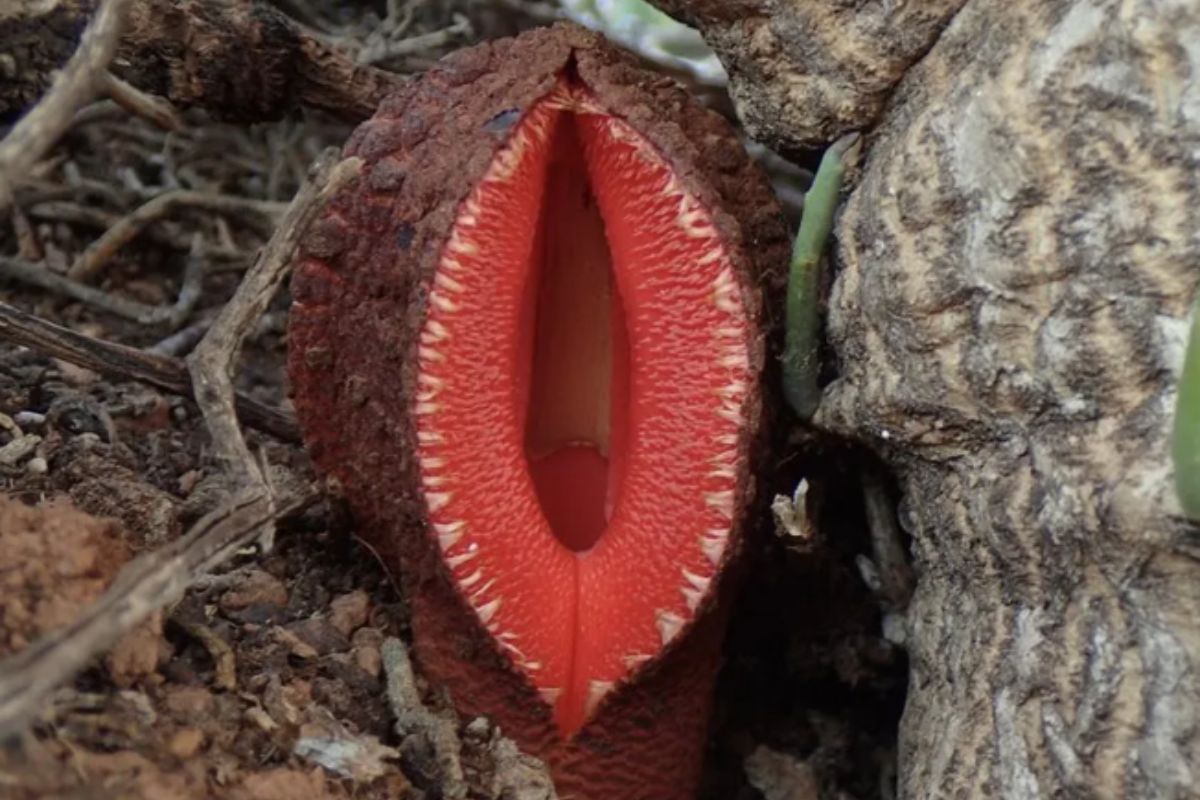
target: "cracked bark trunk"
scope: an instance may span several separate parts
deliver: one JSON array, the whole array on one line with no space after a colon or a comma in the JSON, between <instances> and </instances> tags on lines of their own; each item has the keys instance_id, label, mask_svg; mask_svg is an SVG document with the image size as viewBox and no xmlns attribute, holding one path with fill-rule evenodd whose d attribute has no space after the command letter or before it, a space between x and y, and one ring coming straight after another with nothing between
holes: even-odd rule
<instances>
[{"instance_id":1,"label":"cracked bark trunk","mask_svg":"<svg viewBox=\"0 0 1200 800\"><path fill-rule=\"evenodd\" d=\"M966 4L924 60L906 75L875 136L863 176L838 225L840 272L830 303L831 338L840 357L840 377L830 388L818 422L841 433L873 441L900 476L920 583L907 615L912 669L900 743L901 797L1196 797L1200 769L1200 537L1180 519L1171 481L1168 435L1190 304L1200 273L1200 7L1191 2L972 2Z\"/></svg>"},{"instance_id":2,"label":"cracked bark trunk","mask_svg":"<svg viewBox=\"0 0 1200 800\"><path fill-rule=\"evenodd\" d=\"M1178 518L1167 442L1191 303L1200 275L1200 9L1192 0L967 0L904 74L870 132L867 162L836 228L838 273L829 305L829 333L840 367L816 420L827 429L871 443L896 471L903 493L901 519L911 535L919 586L906 615L912 672L900 734L899 795L905 798L1179 798L1200 796L1200 532ZM797 15L900 13L893 4L868 1L848 12L833 0L791 4L740 0L737 19L719 19L715 0L663 0L701 25L730 68L755 127L776 141L804 141L816 130L831 138L852 125L855 114L832 114L822 88L844 73L837 49L768 47ZM847 26L841 53L886 52L885 41L854 43L861 26ZM790 86L790 104L764 117L763 109ZM861 120L875 119L865 92ZM879 58L872 76L896 64ZM910 26L895 41L913 43ZM798 54L790 68L779 52ZM818 121L794 120L811 109Z\"/></svg>"}]
</instances>

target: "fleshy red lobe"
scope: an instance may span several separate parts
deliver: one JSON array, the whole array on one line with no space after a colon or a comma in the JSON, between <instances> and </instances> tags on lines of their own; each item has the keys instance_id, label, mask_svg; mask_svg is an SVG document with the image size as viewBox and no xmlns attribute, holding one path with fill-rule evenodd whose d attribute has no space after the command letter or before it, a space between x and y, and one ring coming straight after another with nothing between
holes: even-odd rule
<instances>
[{"instance_id":1,"label":"fleshy red lobe","mask_svg":"<svg viewBox=\"0 0 1200 800\"><path fill-rule=\"evenodd\" d=\"M494 638L554 707L559 731L569 737L582 726L606 692L652 657L693 618L721 561L733 516L750 368L746 314L728 257L709 216L660 154L626 122L600 108L588 91L565 78L523 116L477 188L461 205L434 278L418 352L420 392L413 402L427 514L456 584Z\"/></svg>"}]
</instances>

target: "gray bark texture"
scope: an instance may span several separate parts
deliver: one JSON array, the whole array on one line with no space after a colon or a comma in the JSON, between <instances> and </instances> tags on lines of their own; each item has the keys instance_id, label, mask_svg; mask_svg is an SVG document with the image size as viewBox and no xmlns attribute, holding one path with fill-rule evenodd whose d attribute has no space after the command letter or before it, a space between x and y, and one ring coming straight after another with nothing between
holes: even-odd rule
<instances>
[{"instance_id":1,"label":"gray bark texture","mask_svg":"<svg viewBox=\"0 0 1200 800\"><path fill-rule=\"evenodd\" d=\"M717 50L730 76L729 91L738 108L739 116L754 139L778 146L819 147L835 138L838 132L872 125L904 72L926 52L964 0L854 0L654 0L659 7L701 30L706 40Z\"/></svg>"},{"instance_id":2,"label":"gray bark texture","mask_svg":"<svg viewBox=\"0 0 1200 800\"><path fill-rule=\"evenodd\" d=\"M871 444L895 470L902 492L901 520L910 534L919 585L906 615L912 676L899 739L901 798L1179 798L1200 796L1200 534L1177 517L1168 439L1191 302L1200 278L1200 4L1192 0L968 0L898 83L869 136L866 162L836 228L838 273L829 302L829 336L840 363L816 420L825 429ZM758 13L787 16L822 4L761 0ZM731 65L754 58L754 41L742 40ZM786 129L798 109L782 109L767 129ZM761 110L773 88L750 103Z\"/></svg>"}]
</instances>

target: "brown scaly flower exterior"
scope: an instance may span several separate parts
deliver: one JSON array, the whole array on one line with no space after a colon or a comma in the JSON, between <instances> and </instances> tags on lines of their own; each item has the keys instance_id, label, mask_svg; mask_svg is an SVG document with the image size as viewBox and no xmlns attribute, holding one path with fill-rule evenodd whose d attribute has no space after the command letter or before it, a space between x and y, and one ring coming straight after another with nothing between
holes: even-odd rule
<instances>
[{"instance_id":1,"label":"brown scaly flower exterior","mask_svg":"<svg viewBox=\"0 0 1200 800\"><path fill-rule=\"evenodd\" d=\"M764 177L752 164L724 119L697 104L671 80L644 70L596 35L576 26L561 24L456 52L383 103L374 117L356 129L345 151L365 161L363 177L333 200L307 236L296 263L289 337L289 364L294 400L312 458L348 500L357 518L359 535L399 579L411 603L418 663L428 676L448 689L463 715L490 715L519 745L550 763L561 797L585 798L686 798L695 793L732 580L764 454L764 420L775 406L760 387L775 384L767 332L773 327L761 297L781 298L788 243L783 218ZM581 732L564 742L530 680L505 657L453 583L438 547L426 529L426 505L419 479L412 402L416 387L415 353L435 270L456 215L524 110L549 91L567 69L606 107L643 135L671 165L678 179L706 208L733 263L742 300L760 331L750 355L764 377L747 402L747 424L733 533L714 587L687 628L636 674L608 694Z\"/></svg>"}]
</instances>

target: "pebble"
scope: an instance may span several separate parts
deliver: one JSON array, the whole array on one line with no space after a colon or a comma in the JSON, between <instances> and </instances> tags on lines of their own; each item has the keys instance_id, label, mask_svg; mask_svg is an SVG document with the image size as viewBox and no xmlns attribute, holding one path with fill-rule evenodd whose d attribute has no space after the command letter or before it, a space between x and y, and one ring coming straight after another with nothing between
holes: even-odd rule
<instances>
[{"instance_id":1,"label":"pebble","mask_svg":"<svg viewBox=\"0 0 1200 800\"><path fill-rule=\"evenodd\" d=\"M200 730L193 728L185 728L176 732L169 741L168 749L172 754L181 759L187 759L192 757L199 751L204 739L204 735Z\"/></svg>"},{"instance_id":2,"label":"pebble","mask_svg":"<svg viewBox=\"0 0 1200 800\"><path fill-rule=\"evenodd\" d=\"M28 410L24 410L16 413L13 417L14 422L23 428L40 428L45 424L46 416L38 412Z\"/></svg>"}]
</instances>

